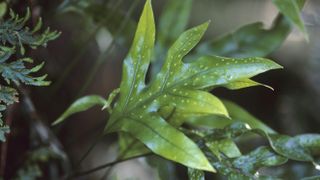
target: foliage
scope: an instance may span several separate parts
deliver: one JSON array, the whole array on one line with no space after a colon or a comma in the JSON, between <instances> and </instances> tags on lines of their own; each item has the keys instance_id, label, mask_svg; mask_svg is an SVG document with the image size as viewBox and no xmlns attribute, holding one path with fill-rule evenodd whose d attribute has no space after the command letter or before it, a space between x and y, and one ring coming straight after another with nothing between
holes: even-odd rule
<instances>
[{"instance_id":1,"label":"foliage","mask_svg":"<svg viewBox=\"0 0 320 180\"><path fill-rule=\"evenodd\" d=\"M60 159L60 155L55 152L49 147L41 147L36 149L35 149L30 152L27 154L27 158L24 163L22 167L18 170L15 178L13 179L22 180L28 180L37 179L43 176L43 173L41 169L41 163L44 163L49 161L50 160L52 161Z\"/></svg>"},{"instance_id":2,"label":"foliage","mask_svg":"<svg viewBox=\"0 0 320 180\"><path fill-rule=\"evenodd\" d=\"M279 11L283 14L294 24L304 33L306 39L308 40L308 35L305 28L304 24L300 16L300 10L303 5L305 2L305 0L273 0L273 3L278 7Z\"/></svg>"},{"instance_id":3,"label":"foliage","mask_svg":"<svg viewBox=\"0 0 320 180\"><path fill-rule=\"evenodd\" d=\"M259 177L258 170L263 167L283 165L289 159L300 161L308 161L315 164L316 168L319 168L313 157L319 154L320 146L320 135L316 134L308 134L291 137L285 135L275 134L269 134L260 129L253 129L247 124L241 122L237 122L220 129L192 132L187 132L196 138L194 138L206 153L207 157L211 160L212 165L218 170L218 172L226 176L230 179L249 179L255 176ZM270 147L259 147L246 155L242 155L233 141L237 138L247 133L254 133L263 137L268 140Z\"/></svg>"},{"instance_id":4,"label":"foliage","mask_svg":"<svg viewBox=\"0 0 320 180\"><path fill-rule=\"evenodd\" d=\"M160 22L158 40L155 45L156 33L152 9L150 0L147 0L140 18L131 48L124 62L118 100L114 101L115 93L111 94L108 100L95 96L86 96L73 103L67 110L54 124L60 123L72 114L88 109L94 105L98 105L109 108L110 116L103 134L118 132L121 151L120 158L137 156L152 152L164 158L181 164L188 167L188 175L190 179L204 179L204 171L212 172L216 171L229 179L278 179L272 176L260 175L259 169L282 165L289 160L304 161L312 163L319 170L316 157L320 151L320 134L310 134L298 135L293 137L279 134L234 103L220 99L208 92L218 87L225 87L232 90L260 85L271 88L250 79L254 76L273 69L283 68L274 62L267 59L252 56L266 56L275 50L286 38L291 28L288 19L293 22L305 33L304 26L297 17L304 1L294 1L294 11L289 13L280 1L273 1L286 17L279 15L270 29L263 29L260 23L251 24L241 28L233 33L213 41L202 43L193 55L187 56L198 43L206 30L209 22L204 23L184 32L192 1L187 1L183 4L179 1L170 1ZM243 154L237 143L240 139L248 144L247 134L256 135L266 140L268 144L256 148L247 153ZM172 17L177 9L181 10L178 23L174 23L175 19ZM146 76L151 63L153 63L151 77ZM173 33L168 34L168 28L174 24ZM229 58L214 55L222 55L235 58Z\"/></svg>"},{"instance_id":5,"label":"foliage","mask_svg":"<svg viewBox=\"0 0 320 180\"><path fill-rule=\"evenodd\" d=\"M36 33L41 29L42 23L41 18L32 30L26 26L26 24L30 18L30 10L28 9L26 14L24 17L20 17L11 10L9 14L11 16L7 19L1 19L0 30L0 39L1 43L0 48L0 72L6 84L0 84L0 99L1 107L0 111L4 111L8 105L18 102L18 91L13 87L14 85L19 86L22 84L37 86L46 86L50 84L50 82L45 80L47 75L39 76L35 76L32 74L39 71L43 67L44 63L35 66L30 68L29 64L33 63L33 59L24 56L25 54L25 46L35 49L41 46L46 46L47 42L57 38L61 34L56 31L51 32L48 27L44 32ZM9 132L9 127L3 124L2 119L0 119L0 140L5 141L4 134ZM5 12L7 10L0 10Z\"/></svg>"}]
</instances>

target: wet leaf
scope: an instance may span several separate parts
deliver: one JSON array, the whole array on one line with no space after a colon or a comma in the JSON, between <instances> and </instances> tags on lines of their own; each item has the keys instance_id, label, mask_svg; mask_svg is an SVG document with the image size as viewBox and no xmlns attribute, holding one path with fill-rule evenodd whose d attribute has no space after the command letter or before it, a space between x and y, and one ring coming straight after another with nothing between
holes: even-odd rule
<instances>
[{"instance_id":1,"label":"wet leaf","mask_svg":"<svg viewBox=\"0 0 320 180\"><path fill-rule=\"evenodd\" d=\"M319 149L320 143L318 134L312 135L302 135L294 137L291 137L286 135L270 134L268 137L270 143L274 150L280 154L290 159L296 160L299 161L306 161L313 162L314 164L314 159L313 157L314 153L319 153Z\"/></svg>"},{"instance_id":2,"label":"wet leaf","mask_svg":"<svg viewBox=\"0 0 320 180\"><path fill-rule=\"evenodd\" d=\"M225 176L229 179L242 179L246 180L253 179L269 179L272 177L264 177L259 175L258 170L263 167L268 167L281 165L288 160L284 157L278 155L269 148L267 147L260 147L245 155L232 159L225 157L219 161L213 159L215 158L211 156L212 165L216 168L218 172Z\"/></svg>"},{"instance_id":3,"label":"wet leaf","mask_svg":"<svg viewBox=\"0 0 320 180\"><path fill-rule=\"evenodd\" d=\"M260 147L246 155L239 157L234 160L232 164L238 169L241 169L243 173L248 174L254 174L262 167L276 166L281 165L287 162L287 158L284 157L275 153L274 151L267 147Z\"/></svg>"},{"instance_id":4,"label":"wet leaf","mask_svg":"<svg viewBox=\"0 0 320 180\"><path fill-rule=\"evenodd\" d=\"M212 56L208 56L202 57L190 63L186 63L181 60L197 45L208 26L208 22L190 29L181 34L169 49L162 67L155 79L146 84L146 76L154 48L155 28L153 14L150 1L148 0L141 15L131 49L124 61L122 79L120 86L120 95L105 129L105 133L124 131L143 142L151 151L165 158L182 164L189 167L209 171L214 171L204 155L194 142L176 128L177 124L171 124L158 113L162 107L170 107L178 112L199 112L211 108L210 112L204 112L207 114L214 114L229 117L222 103L216 97L204 91L208 88L230 83L241 79L248 78L269 70L281 68L279 65L269 60L261 58L254 58L236 59Z\"/></svg>"}]
</instances>

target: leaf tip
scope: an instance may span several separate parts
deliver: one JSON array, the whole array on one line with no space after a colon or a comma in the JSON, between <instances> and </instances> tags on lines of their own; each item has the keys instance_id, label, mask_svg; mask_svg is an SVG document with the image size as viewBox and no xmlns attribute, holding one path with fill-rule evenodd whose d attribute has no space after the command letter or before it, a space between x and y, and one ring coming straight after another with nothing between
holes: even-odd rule
<instances>
[{"instance_id":1,"label":"leaf tip","mask_svg":"<svg viewBox=\"0 0 320 180\"><path fill-rule=\"evenodd\" d=\"M56 126L56 125L61 123L63 120L64 119L59 118L56 120L52 123L51 122L51 126Z\"/></svg>"}]
</instances>

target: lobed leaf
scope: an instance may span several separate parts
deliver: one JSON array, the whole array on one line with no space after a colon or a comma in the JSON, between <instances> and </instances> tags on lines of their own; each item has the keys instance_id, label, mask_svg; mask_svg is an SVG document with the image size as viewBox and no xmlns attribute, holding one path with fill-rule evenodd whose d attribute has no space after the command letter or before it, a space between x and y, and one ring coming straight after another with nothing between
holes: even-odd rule
<instances>
[{"instance_id":1,"label":"lobed leaf","mask_svg":"<svg viewBox=\"0 0 320 180\"><path fill-rule=\"evenodd\" d=\"M237 59L209 56L202 57L197 60L190 63L183 62L183 58L197 45L208 26L208 22L190 29L181 34L179 37L168 50L164 63L160 71L157 75L150 83L146 84L146 76L154 47L155 28L152 10L150 1L148 0L146 3L138 24L133 44L127 56L124 61L122 79L120 86L120 95L105 129L105 133L123 131L130 134L141 141L153 152L166 158L177 162L192 168L210 171L214 171L204 155L194 142L187 137L181 132L175 128L181 125L183 121L178 120L179 114L207 114L228 117L228 113L220 100L209 93L205 92L210 88L234 82L245 78L249 78L260 73L273 69L281 68L281 66L269 60L261 58L255 58ZM171 113L174 119L169 119Z\"/></svg>"}]
</instances>

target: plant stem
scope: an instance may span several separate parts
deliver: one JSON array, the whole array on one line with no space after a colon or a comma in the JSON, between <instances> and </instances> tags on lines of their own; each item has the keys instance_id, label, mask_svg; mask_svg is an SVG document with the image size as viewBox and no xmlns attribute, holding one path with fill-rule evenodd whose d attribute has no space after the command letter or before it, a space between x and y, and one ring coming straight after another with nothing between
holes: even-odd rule
<instances>
[{"instance_id":1,"label":"plant stem","mask_svg":"<svg viewBox=\"0 0 320 180\"><path fill-rule=\"evenodd\" d=\"M120 160L121 159L125 156L126 156L129 151L138 141L136 138L134 141L130 143L124 151L118 156L116 160ZM110 173L113 167L113 164L105 173L102 177L101 180L106 179Z\"/></svg>"},{"instance_id":2,"label":"plant stem","mask_svg":"<svg viewBox=\"0 0 320 180\"><path fill-rule=\"evenodd\" d=\"M68 178L66 179L73 178L81 176L84 176L92 173L103 169L114 165L125 161L141 157L143 157L151 155L153 153L147 153L149 154L145 154L131 157L123 159L118 160L98 166L89 170L81 172L77 172L72 175Z\"/></svg>"},{"instance_id":3,"label":"plant stem","mask_svg":"<svg viewBox=\"0 0 320 180\"><path fill-rule=\"evenodd\" d=\"M77 166L76 169L80 167L81 164L86 158L94 148L97 144L103 137L103 135L98 135L100 136L96 139L95 140L90 146L87 150L81 157L78 163L77 162Z\"/></svg>"}]
</instances>

